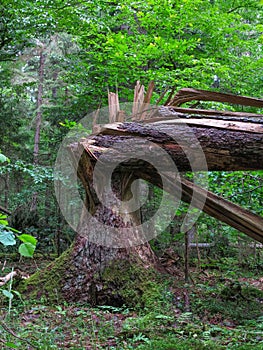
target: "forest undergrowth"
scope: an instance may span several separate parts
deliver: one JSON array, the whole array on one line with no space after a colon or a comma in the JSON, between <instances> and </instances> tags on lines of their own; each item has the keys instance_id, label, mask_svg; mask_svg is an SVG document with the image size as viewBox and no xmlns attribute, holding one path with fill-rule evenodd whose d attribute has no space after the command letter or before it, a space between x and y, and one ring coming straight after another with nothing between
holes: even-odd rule
<instances>
[{"instance_id":1,"label":"forest undergrowth","mask_svg":"<svg viewBox=\"0 0 263 350\"><path fill-rule=\"evenodd\" d=\"M12 293L13 298L8 298L8 292L1 295L1 309L0 340L2 349L104 349L186 349L244 349L263 349L263 287L262 266L242 266L233 258L223 258L218 260L204 259L200 261L192 259L190 269L190 282L186 284L184 276L184 266L179 261L169 266L170 275L160 276L160 283L152 282L148 293L143 294L143 303L133 308L123 305L122 307L104 306L92 307L86 304L77 304L61 303L59 299L55 305L51 305L45 300L28 300L15 291L15 286L5 286L1 288ZM38 268L42 268L48 261L40 257L33 259L15 262L24 272L31 273Z\"/></svg>"}]
</instances>

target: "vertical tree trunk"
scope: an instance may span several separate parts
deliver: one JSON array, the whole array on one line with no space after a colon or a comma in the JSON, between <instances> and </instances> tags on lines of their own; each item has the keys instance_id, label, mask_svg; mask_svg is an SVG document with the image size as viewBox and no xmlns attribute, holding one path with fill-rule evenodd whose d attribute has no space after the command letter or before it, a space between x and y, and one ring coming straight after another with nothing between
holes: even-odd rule
<instances>
[{"instance_id":1,"label":"vertical tree trunk","mask_svg":"<svg viewBox=\"0 0 263 350\"><path fill-rule=\"evenodd\" d=\"M4 206L7 210L9 206L9 186L10 176L8 172L4 178L5 187L4 188Z\"/></svg>"},{"instance_id":2,"label":"vertical tree trunk","mask_svg":"<svg viewBox=\"0 0 263 350\"><path fill-rule=\"evenodd\" d=\"M33 164L38 166L39 162L39 150L40 136L42 120L42 115L43 93L44 75L45 59L44 48L41 48L40 51L39 61L38 80L38 84L37 105L36 126L35 131L34 145L33 158ZM32 196L30 211L36 211L37 205L37 199L38 195L35 191Z\"/></svg>"},{"instance_id":3,"label":"vertical tree trunk","mask_svg":"<svg viewBox=\"0 0 263 350\"><path fill-rule=\"evenodd\" d=\"M186 231L185 234L185 252L184 256L185 272L185 282L188 283L189 281L189 251L190 247L189 240L189 231Z\"/></svg>"},{"instance_id":4,"label":"vertical tree trunk","mask_svg":"<svg viewBox=\"0 0 263 350\"><path fill-rule=\"evenodd\" d=\"M135 305L141 302L141 298L148 283L156 278L156 270L161 269L159 262L148 242L138 245L133 245L134 239L138 243L138 238L145 242L144 233L140 224L141 215L138 210L132 212L126 204L131 195L131 181L130 174L123 174L116 172L113 177L112 184L113 190L116 196L112 199L107 193L101 193L110 201L108 206L103 205L98 198L94 187L92 165L87 155L84 154L79 163L78 173L86 192L86 206L79 224L78 233L70 250L62 255L44 271L36 274L25 282L27 291L33 291L38 297L44 294L49 298L55 300L60 296L61 300L87 302L92 305L103 304L119 306L124 304L129 305ZM116 205L116 197L122 200L122 211ZM105 229L105 236L101 235L101 222ZM112 228L116 228L116 237L111 234Z\"/></svg>"},{"instance_id":5,"label":"vertical tree trunk","mask_svg":"<svg viewBox=\"0 0 263 350\"><path fill-rule=\"evenodd\" d=\"M36 127L35 131L34 148L34 157L33 161L36 166L39 162L39 151L40 135L42 119L42 114L43 94L44 75L45 59L44 49L40 50L39 62L38 79L39 77L37 100L37 106Z\"/></svg>"},{"instance_id":6,"label":"vertical tree trunk","mask_svg":"<svg viewBox=\"0 0 263 350\"><path fill-rule=\"evenodd\" d=\"M58 76L58 71L54 71L53 74L53 84L54 84L52 88L52 99L54 99L54 101L57 97L57 88L56 83Z\"/></svg>"}]
</instances>

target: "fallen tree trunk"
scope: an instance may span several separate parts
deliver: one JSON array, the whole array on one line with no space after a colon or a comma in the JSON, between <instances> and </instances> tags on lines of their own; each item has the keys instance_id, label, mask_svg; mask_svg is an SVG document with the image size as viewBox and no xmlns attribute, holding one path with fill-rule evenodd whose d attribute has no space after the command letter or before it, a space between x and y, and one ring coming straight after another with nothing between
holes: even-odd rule
<instances>
[{"instance_id":1,"label":"fallen tree trunk","mask_svg":"<svg viewBox=\"0 0 263 350\"><path fill-rule=\"evenodd\" d=\"M211 216L246 234L253 239L263 243L263 218L215 194L202 188L183 178L179 180L171 175L166 177L169 184L171 194L181 192L181 198L184 202L189 203L196 208L201 210L210 216ZM162 183L160 178L157 173L156 176L151 176L142 172L137 175L159 187L162 188ZM195 192L194 201L192 201L194 192ZM182 192L179 190L182 188Z\"/></svg>"},{"instance_id":2,"label":"fallen tree trunk","mask_svg":"<svg viewBox=\"0 0 263 350\"><path fill-rule=\"evenodd\" d=\"M100 134L95 136L80 143L78 147L87 151L95 163L98 158L104 163L107 170L107 164L111 164L113 158L117 164L119 155L119 168L124 172L133 172L137 178L142 178L162 189L162 180L154 168L159 166L168 171L166 177L170 187L170 193L178 193L182 185L182 200L188 203L191 202L194 190L196 194L193 205L219 220L226 223L260 242L263 242L263 218L248 211L210 192L203 189L184 179L178 180L173 175L169 176L169 164L165 164L165 159L156 159L154 163L155 167L146 162L142 162L136 158L132 158L124 163L121 162L122 152L129 154L131 150L129 146L135 149L135 154L146 154L152 151L145 140L152 141L159 146L161 145L173 160L180 171L192 171L191 164L188 160L184 150L180 147L180 143L184 143L184 147L188 147L195 152L193 137L190 134L190 142L184 142L183 132L187 131L182 119L174 119L171 124L165 120L152 123L146 127L142 124L132 123L122 123L104 126ZM226 170L224 171L259 169L263 169L263 128L261 124L253 124L249 123L220 121L215 124L215 120L205 119L200 120L190 119L189 124L206 157L207 169L198 166L199 150L195 158L195 167L199 170ZM170 136L171 132L166 131L172 124L174 128L172 139ZM123 145L113 152L112 148L115 143ZM200 160L200 165L204 164Z\"/></svg>"},{"instance_id":3,"label":"fallen tree trunk","mask_svg":"<svg viewBox=\"0 0 263 350\"><path fill-rule=\"evenodd\" d=\"M7 215L11 215L11 212L7 209L1 206L0 207L0 212L7 214Z\"/></svg>"},{"instance_id":4,"label":"fallen tree trunk","mask_svg":"<svg viewBox=\"0 0 263 350\"><path fill-rule=\"evenodd\" d=\"M122 142L124 146L120 147L123 153L130 152L132 146L142 151L138 154L146 154L150 152L149 147L153 147L153 144L149 145L146 141L156 144L156 148L161 147L168 153L177 166L179 171L191 171L192 169L188 161L185 152L186 151L195 159L196 171L209 170L214 171L222 170L226 171L249 170L258 170L263 169L263 124L257 124L241 122L224 121L207 119L195 120L178 118L171 120L164 120L149 124L133 123L120 123L105 125L101 128L100 133L82 142L83 148L95 155L97 154L104 153L103 160L106 164L112 162L112 153L110 148L115 144ZM125 169L131 171L135 168L138 168L138 161L131 161L125 163ZM200 160L200 146L206 159L206 168L202 168L203 164ZM159 162L162 167L170 166L162 162L166 160L160 159ZM114 150L114 157L118 157L118 153ZM127 141L134 139L130 142L124 142L125 137ZM120 160L122 155L120 151ZM200 165L198 168L198 161Z\"/></svg>"}]
</instances>

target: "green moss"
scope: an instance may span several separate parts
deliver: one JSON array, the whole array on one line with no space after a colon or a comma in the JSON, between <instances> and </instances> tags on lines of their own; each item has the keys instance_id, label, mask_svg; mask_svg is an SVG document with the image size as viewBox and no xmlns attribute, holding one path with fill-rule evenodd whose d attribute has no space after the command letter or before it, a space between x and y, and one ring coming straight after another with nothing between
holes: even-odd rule
<instances>
[{"instance_id":1,"label":"green moss","mask_svg":"<svg viewBox=\"0 0 263 350\"><path fill-rule=\"evenodd\" d=\"M36 272L28 279L21 281L16 288L21 294L26 295L31 299L45 299L51 302L59 303L63 302L63 299L61 291L62 279L65 279L68 269L68 261L70 261L69 257L71 253L71 249L68 249L58 258L51 263L44 269Z\"/></svg>"},{"instance_id":2,"label":"green moss","mask_svg":"<svg viewBox=\"0 0 263 350\"><path fill-rule=\"evenodd\" d=\"M81 287L77 289L77 293L72 292L78 301L88 302L92 305L109 305L119 307L125 305L128 307L153 309L162 308L164 299L164 285L158 281L159 277L156 271L145 267L141 262L134 259L133 261L119 259L113 262L100 273L98 272L93 274L92 270L85 273L81 270ZM69 281L76 279L76 285L79 272L72 261L71 252L70 248L44 269L37 272L28 279L21 282L15 287L22 295L26 295L30 300L39 299L51 303L60 304L69 299L66 291L71 290L67 287Z\"/></svg>"},{"instance_id":3,"label":"green moss","mask_svg":"<svg viewBox=\"0 0 263 350\"><path fill-rule=\"evenodd\" d=\"M148 309L157 307L162 301L164 293L164 286L160 284L158 275L154 269L147 269L143 266L137 263L132 263L128 261L116 261L104 270L102 277L103 283L103 290L108 289L112 296L116 296L120 302L118 306L125 304L126 306L139 308L143 307Z\"/></svg>"}]
</instances>

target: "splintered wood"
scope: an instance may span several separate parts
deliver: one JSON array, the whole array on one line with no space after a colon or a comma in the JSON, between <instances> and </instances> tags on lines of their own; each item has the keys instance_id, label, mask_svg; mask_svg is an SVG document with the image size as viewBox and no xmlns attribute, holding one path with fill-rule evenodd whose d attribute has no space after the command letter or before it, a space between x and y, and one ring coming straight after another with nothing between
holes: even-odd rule
<instances>
[{"instance_id":1,"label":"splintered wood","mask_svg":"<svg viewBox=\"0 0 263 350\"><path fill-rule=\"evenodd\" d=\"M135 149L137 145L140 150L139 154L147 154L148 141L153 142L167 152L176 165L179 172L192 171L185 153L174 140L188 138L185 126L191 127L191 132L195 137L201 147L206 159L206 169L197 170L224 171L247 170L263 170L263 115L255 113L233 112L178 107L188 101L214 101L263 108L263 100L261 99L209 91L193 89L183 89L173 96L174 89L169 94L164 105L153 109L150 105L155 83L150 82L146 94L144 86L137 81L134 91L134 96L131 116L126 114L120 108L118 93L109 93L109 124L103 125L97 135L86 139L85 149L92 162L97 160L90 155L95 154L99 157L103 153L103 161L107 164L112 161L111 145L115 142L123 143L122 152L129 152L126 139L135 141L128 144ZM175 189L182 187L182 200L187 203L191 203L193 192L198 193L198 198L205 203L202 207L197 199L193 205L215 218L235 228L263 244L263 218L204 189L182 178L180 182L172 177L167 179L170 184L170 193L176 193ZM156 170L149 164L144 163L137 159L132 159L124 164L122 171L133 174L149 182L158 187L162 188L162 183ZM167 169L164 159L156 159L156 163L160 162L163 169ZM195 148L192 143L190 151L195 153ZM117 162L118 156L115 152L114 157ZM176 138L170 138L171 132ZM152 145L150 151L155 152ZM132 122L124 123L127 119ZM165 97L164 93L159 101Z\"/></svg>"},{"instance_id":2,"label":"splintered wood","mask_svg":"<svg viewBox=\"0 0 263 350\"><path fill-rule=\"evenodd\" d=\"M184 88L179 91L174 97L170 99L167 104L169 106L179 106L187 102L195 100L198 101L209 101L224 102L246 106L251 106L256 107L263 108L263 100L261 99L242 96L231 94L216 92L203 90L188 88Z\"/></svg>"}]
</instances>

